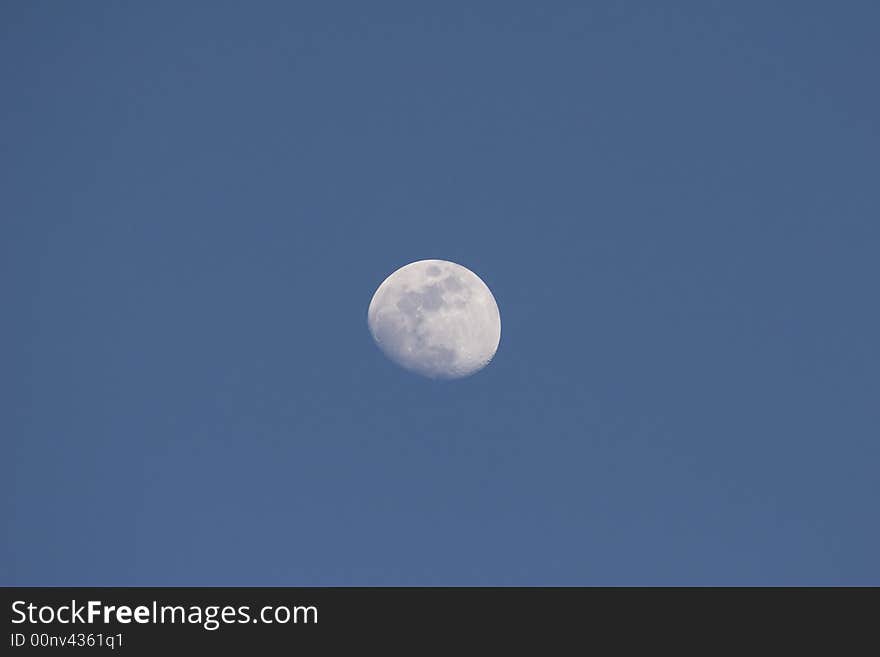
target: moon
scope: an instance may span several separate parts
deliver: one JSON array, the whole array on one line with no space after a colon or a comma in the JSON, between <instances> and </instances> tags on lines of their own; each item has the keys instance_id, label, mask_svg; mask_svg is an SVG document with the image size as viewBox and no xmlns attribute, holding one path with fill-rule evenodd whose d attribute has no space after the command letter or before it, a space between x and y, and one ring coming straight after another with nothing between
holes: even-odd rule
<instances>
[{"instance_id":1,"label":"moon","mask_svg":"<svg viewBox=\"0 0 880 657\"><path fill-rule=\"evenodd\" d=\"M411 372L433 379L457 379L471 375L484 368L495 355L500 341L501 329L500 314L495 298L485 283L466 267L449 261L431 259L413 262L398 269L384 280L373 295L368 311L368 327L376 344L389 359Z\"/></svg>"}]
</instances>

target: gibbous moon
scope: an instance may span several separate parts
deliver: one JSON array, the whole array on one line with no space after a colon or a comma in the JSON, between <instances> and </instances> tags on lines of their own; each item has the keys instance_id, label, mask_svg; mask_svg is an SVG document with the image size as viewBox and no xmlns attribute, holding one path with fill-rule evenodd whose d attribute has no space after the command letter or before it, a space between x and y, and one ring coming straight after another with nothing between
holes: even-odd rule
<instances>
[{"instance_id":1,"label":"gibbous moon","mask_svg":"<svg viewBox=\"0 0 880 657\"><path fill-rule=\"evenodd\" d=\"M453 379L468 376L485 367L493 357L500 341L501 327L499 310L491 291L478 276L463 266L444 260L421 260L404 266L392 273L376 290L368 309L368 326L375 342L388 358L407 370L434 379Z\"/></svg>"}]
</instances>

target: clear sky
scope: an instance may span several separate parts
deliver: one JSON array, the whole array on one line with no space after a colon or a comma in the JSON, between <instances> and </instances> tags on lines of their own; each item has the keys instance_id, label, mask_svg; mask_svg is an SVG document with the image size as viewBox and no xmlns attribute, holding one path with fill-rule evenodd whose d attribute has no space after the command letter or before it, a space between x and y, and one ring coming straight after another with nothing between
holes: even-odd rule
<instances>
[{"instance_id":1,"label":"clear sky","mask_svg":"<svg viewBox=\"0 0 880 657\"><path fill-rule=\"evenodd\" d=\"M0 6L0 447L0 585L369 585L880 584L880 351L880 94L877 2L13 2ZM453 260L475 271L493 290L502 314L501 347L489 368L452 383L421 379L391 364L372 343L365 320L372 293L393 269L424 257Z\"/></svg>"}]
</instances>

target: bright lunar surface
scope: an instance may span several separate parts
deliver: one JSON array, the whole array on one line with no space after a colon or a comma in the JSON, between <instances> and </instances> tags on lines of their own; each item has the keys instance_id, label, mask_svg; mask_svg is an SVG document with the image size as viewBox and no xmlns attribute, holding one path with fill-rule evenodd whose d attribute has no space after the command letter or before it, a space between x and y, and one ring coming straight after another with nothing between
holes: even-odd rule
<instances>
[{"instance_id":1,"label":"bright lunar surface","mask_svg":"<svg viewBox=\"0 0 880 657\"><path fill-rule=\"evenodd\" d=\"M422 260L406 265L393 273L378 287L368 309L368 324L374 340L387 357L406 369L430 378L453 379L471 375L487 365L497 350L501 332L500 313L491 291L479 277L463 266L445 260Z\"/></svg>"}]
</instances>

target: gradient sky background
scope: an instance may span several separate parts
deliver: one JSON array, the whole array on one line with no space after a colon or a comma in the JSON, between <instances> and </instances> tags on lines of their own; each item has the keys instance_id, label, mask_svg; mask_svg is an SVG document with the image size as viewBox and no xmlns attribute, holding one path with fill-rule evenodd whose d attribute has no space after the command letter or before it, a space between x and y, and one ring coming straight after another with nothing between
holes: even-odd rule
<instances>
[{"instance_id":1,"label":"gradient sky background","mask_svg":"<svg viewBox=\"0 0 880 657\"><path fill-rule=\"evenodd\" d=\"M0 364L1 583L23 585L311 585L880 584L880 352L880 108L876 2L13 2L0 6ZM493 289L502 314L502 342L494 363L471 379L448 383L419 379L388 362L370 340L365 316L373 290L394 268L421 258L447 258L471 268Z\"/></svg>"}]
</instances>

